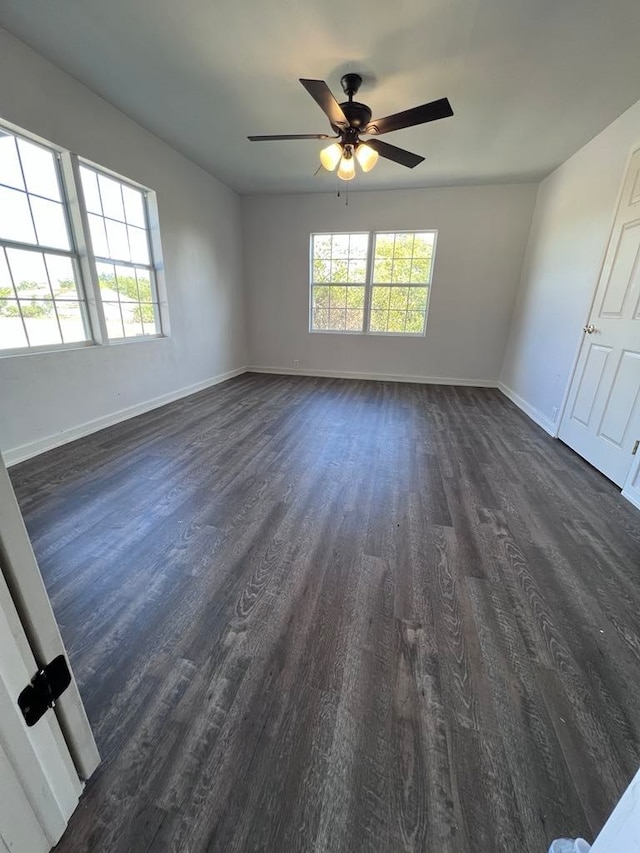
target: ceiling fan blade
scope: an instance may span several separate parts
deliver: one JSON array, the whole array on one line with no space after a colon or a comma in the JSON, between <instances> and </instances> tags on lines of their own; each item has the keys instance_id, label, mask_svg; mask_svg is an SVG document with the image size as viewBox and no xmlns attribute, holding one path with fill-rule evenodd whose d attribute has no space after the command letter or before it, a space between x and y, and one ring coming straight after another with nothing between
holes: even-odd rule
<instances>
[{"instance_id":1,"label":"ceiling fan blade","mask_svg":"<svg viewBox=\"0 0 640 853\"><path fill-rule=\"evenodd\" d=\"M296 135L273 135L251 136L246 137L251 141L263 141L286 140L313 139L320 139L335 138L328 135L330 134L300 134Z\"/></svg>"},{"instance_id":2,"label":"ceiling fan blade","mask_svg":"<svg viewBox=\"0 0 640 853\"><path fill-rule=\"evenodd\" d=\"M348 127L349 123L344 113L325 82L321 80L304 79L300 77L300 82L314 99L325 113L329 119L332 127Z\"/></svg>"},{"instance_id":3,"label":"ceiling fan blade","mask_svg":"<svg viewBox=\"0 0 640 853\"><path fill-rule=\"evenodd\" d=\"M398 147L389 144L383 141L376 139L368 139L365 144L375 150L380 156L398 163L409 168L413 168L423 162L425 158Z\"/></svg>"},{"instance_id":4,"label":"ceiling fan blade","mask_svg":"<svg viewBox=\"0 0 640 853\"><path fill-rule=\"evenodd\" d=\"M382 134L436 120L442 119L453 115L453 111L448 99L446 97L429 103L379 119L373 119L366 127L363 133Z\"/></svg>"}]
</instances>

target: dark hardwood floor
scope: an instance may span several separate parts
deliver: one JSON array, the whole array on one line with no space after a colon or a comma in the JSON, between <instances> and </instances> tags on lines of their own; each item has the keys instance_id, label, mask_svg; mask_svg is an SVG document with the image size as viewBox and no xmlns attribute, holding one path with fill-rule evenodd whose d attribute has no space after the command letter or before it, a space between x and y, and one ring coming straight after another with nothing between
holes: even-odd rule
<instances>
[{"instance_id":1,"label":"dark hardwood floor","mask_svg":"<svg viewBox=\"0 0 640 853\"><path fill-rule=\"evenodd\" d=\"M11 474L103 758L58 849L109 853L153 851L249 851L545 853L551 839L560 835L594 837L640 762L640 516L612 485L561 443L548 437L495 390L247 374L14 467Z\"/></svg>"}]
</instances>

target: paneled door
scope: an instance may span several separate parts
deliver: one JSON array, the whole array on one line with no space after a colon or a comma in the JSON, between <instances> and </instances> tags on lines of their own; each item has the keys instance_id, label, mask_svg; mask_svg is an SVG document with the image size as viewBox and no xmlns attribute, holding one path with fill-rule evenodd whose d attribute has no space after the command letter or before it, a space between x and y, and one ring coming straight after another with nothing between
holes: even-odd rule
<instances>
[{"instance_id":1,"label":"paneled door","mask_svg":"<svg viewBox=\"0 0 640 853\"><path fill-rule=\"evenodd\" d=\"M559 431L559 437L610 479L622 487L630 469L635 442L640 438L640 148L632 155L626 175L590 317L584 329L584 338Z\"/></svg>"}]
</instances>

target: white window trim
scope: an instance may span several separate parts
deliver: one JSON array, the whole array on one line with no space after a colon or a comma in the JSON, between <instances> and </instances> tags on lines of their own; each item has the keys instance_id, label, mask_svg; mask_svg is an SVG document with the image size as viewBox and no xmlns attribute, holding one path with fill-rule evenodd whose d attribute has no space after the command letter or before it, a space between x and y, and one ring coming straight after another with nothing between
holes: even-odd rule
<instances>
[{"instance_id":1,"label":"white window trim","mask_svg":"<svg viewBox=\"0 0 640 853\"><path fill-rule=\"evenodd\" d=\"M438 230L433 228L404 228L361 231L331 231L311 232L309 243L309 298L308 333L316 335L341 335L387 337L409 339L425 338L431 298L438 234ZM423 328L421 332L389 332L370 330L372 288L377 285L373 281L373 269L375 246L375 237L379 234L397 234L399 233L424 233L433 234L433 245L429 281L421 284L401 283L377 283L382 287L413 287L422 286L427 288L427 299L424 315ZM315 236L327 234L336 235L368 235L369 241L366 270L366 281L362 283L332 282L327 286L365 287L363 330L313 329L313 288L327 283L316 283L313 279L313 240Z\"/></svg>"},{"instance_id":2,"label":"white window trim","mask_svg":"<svg viewBox=\"0 0 640 853\"><path fill-rule=\"evenodd\" d=\"M45 148L53 153L57 161L59 182L70 246L69 251L28 243L0 239L0 248L5 246L63 255L76 261L79 275L78 287L86 308L82 315L88 340L75 342L0 349L0 358L28 356L100 346L119 346L125 344L155 341L170 336L170 326L167 293L159 225L157 198L155 191L89 159L81 157L17 125L2 119L0 128ZM155 334L109 339L107 331L89 225L80 172L82 164L144 194L144 206L147 236L149 244L152 290L157 301L156 325L161 329ZM143 264L132 264L132 266L148 266Z\"/></svg>"}]
</instances>

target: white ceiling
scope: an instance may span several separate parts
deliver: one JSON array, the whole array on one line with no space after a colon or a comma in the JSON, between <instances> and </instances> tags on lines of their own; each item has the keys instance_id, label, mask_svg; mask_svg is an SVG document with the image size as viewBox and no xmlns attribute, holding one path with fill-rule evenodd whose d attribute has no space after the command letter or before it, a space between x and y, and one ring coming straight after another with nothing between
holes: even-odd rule
<instances>
[{"instance_id":1,"label":"white ceiling","mask_svg":"<svg viewBox=\"0 0 640 853\"><path fill-rule=\"evenodd\" d=\"M455 117L382 137L428 158L413 171L381 159L371 174L357 176L352 189L431 186L540 179L640 98L640 2L633 0L368 0L97 0L2 0L0 24L239 192L328 191L336 187L336 177L325 172L314 178L321 141L249 143L247 134L327 132L328 121L297 80L301 77L325 79L337 96L341 92L339 78L346 70L359 71L366 79L357 99L371 105L375 118L448 95Z\"/></svg>"}]
</instances>

